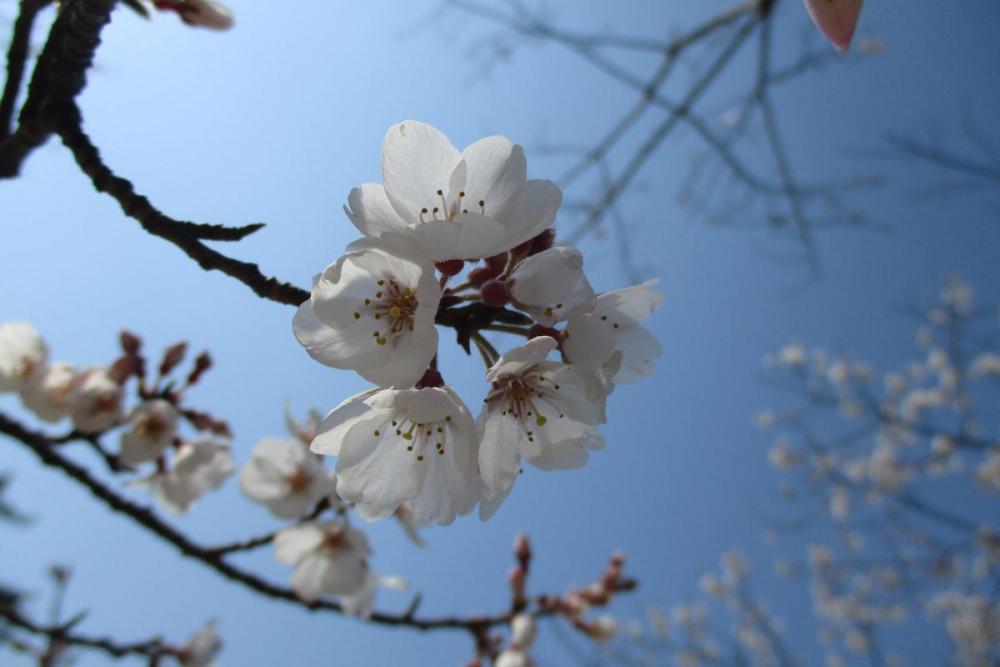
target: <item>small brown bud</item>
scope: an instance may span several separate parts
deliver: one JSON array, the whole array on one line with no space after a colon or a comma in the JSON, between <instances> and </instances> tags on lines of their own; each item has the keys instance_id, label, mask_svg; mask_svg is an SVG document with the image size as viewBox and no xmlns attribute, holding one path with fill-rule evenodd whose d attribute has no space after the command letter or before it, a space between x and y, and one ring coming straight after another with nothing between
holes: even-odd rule
<instances>
[{"instance_id":1,"label":"small brown bud","mask_svg":"<svg viewBox=\"0 0 1000 667\"><path fill-rule=\"evenodd\" d=\"M160 375L164 376L168 374L178 365L182 362L186 354L187 346L187 342L180 342L166 348L164 355L159 368Z\"/></svg>"},{"instance_id":2,"label":"small brown bud","mask_svg":"<svg viewBox=\"0 0 1000 667\"><path fill-rule=\"evenodd\" d=\"M511 296L510 291L504 283L498 280L491 280L482 285L480 292L480 298L486 305L497 308L501 308L510 302Z\"/></svg>"}]
</instances>

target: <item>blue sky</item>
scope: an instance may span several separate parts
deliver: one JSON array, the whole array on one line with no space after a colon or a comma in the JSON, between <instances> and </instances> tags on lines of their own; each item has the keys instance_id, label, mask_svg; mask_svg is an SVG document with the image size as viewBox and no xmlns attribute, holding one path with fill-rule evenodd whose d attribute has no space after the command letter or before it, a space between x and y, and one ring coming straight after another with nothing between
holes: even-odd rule
<instances>
[{"instance_id":1,"label":"blue sky","mask_svg":"<svg viewBox=\"0 0 1000 667\"><path fill-rule=\"evenodd\" d=\"M777 398L761 381L761 357L791 338L851 350L889 367L913 353L913 323L893 310L936 291L947 274L958 271L990 298L997 298L999 233L995 199L922 197L935 173L919 165L876 157L887 131L918 134L933 130L960 141L959 115L966 108L985 126L1000 115L1000 88L989 85L1000 54L994 35L1000 7L986 0L954 4L920 0L900 6L868 2L859 29L886 41L884 54L842 67L828 67L778 91L777 111L795 168L811 179L879 172L886 185L855 200L878 229L829 231L818 238L825 277L801 290L802 270L768 258L781 245L763 231L709 227L675 201L695 145L684 133L661 148L622 205L643 277L659 276L668 301L650 322L665 351L651 380L618 388L609 401L608 446L582 470L555 474L528 470L499 514L485 525L472 516L426 532L427 550L411 548L394 525L368 525L376 570L410 579L428 614L498 610L507 603L505 579L513 535L527 531L536 547L532 589L553 592L595 578L613 550L623 550L642 590L616 604L619 615L638 615L652 602L668 604L695 591L697 576L730 547L742 547L764 567L771 552L747 508L773 503L764 436L752 429L752 416ZM592 143L635 100L631 93L556 46L528 46L486 75L475 64L494 29L465 16L439 13L433 3L233 2L237 27L224 35L186 29L168 15L147 23L124 11L116 12L82 101L89 131L110 165L177 218L233 224L264 220L268 228L227 250L303 286L357 234L340 210L352 186L379 178L379 150L385 129L406 117L431 122L461 147L488 133L501 133L527 146L532 178L555 177L566 163L532 154L537 143ZM291 336L291 308L259 300L240 283L202 271L173 247L142 232L111 200L97 195L54 141L31 157L20 180L1 184L5 240L0 249L0 320L29 320L47 337L55 358L81 364L110 362L121 327L140 333L152 350L182 338L211 351L217 363L192 398L233 423L235 455L244 461L259 436L283 434L282 407L327 409L364 386L360 378L312 363ZM67 608L90 610L82 629L123 638L187 637L207 618L218 618L226 643L221 665L348 664L459 664L472 655L468 636L379 629L344 619L312 615L230 585L114 516L13 446L0 453L0 469L17 472L11 499L39 519L30 529L0 528L0 572L28 588L45 592L45 568L53 560L75 568ZM690 1L607 3L549 2L554 16L565 26L658 36L728 5ZM243 500L234 481L179 522L195 536L223 541L275 526L266 511ZM624 286L627 280L607 239L582 242L590 277L598 290ZM443 351L443 371L474 405L482 390L478 360ZM775 33L793 49L807 20L798 1L781 3ZM280 582L289 576L266 549L243 560ZM774 589L775 608L806 610L801 592ZM549 639L538 650L544 664L568 664L570 656ZM386 592L379 606L402 610L409 597ZM629 64L648 74L656 63L637 58ZM724 110L725 88L706 107ZM81 655L81 666L104 664L100 657Z\"/></svg>"}]
</instances>

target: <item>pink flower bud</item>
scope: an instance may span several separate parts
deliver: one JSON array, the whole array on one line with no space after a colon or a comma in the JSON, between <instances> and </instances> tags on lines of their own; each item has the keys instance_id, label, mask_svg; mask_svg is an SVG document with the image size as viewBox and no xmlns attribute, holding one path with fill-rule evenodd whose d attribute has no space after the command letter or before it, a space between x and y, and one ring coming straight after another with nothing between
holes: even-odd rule
<instances>
[{"instance_id":1,"label":"pink flower bud","mask_svg":"<svg viewBox=\"0 0 1000 667\"><path fill-rule=\"evenodd\" d=\"M804 0L807 9L813 21L820 31L835 47L839 51L845 51L849 46L857 25L862 5L862 0Z\"/></svg>"}]
</instances>

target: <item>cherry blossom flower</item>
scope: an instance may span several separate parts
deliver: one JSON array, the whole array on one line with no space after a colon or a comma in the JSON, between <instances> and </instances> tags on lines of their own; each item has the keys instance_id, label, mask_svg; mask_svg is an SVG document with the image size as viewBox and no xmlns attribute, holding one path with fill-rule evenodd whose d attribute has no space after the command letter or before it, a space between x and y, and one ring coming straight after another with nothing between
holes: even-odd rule
<instances>
[{"instance_id":1,"label":"cherry blossom flower","mask_svg":"<svg viewBox=\"0 0 1000 667\"><path fill-rule=\"evenodd\" d=\"M184 443L178 450L169 470L161 470L146 478L132 483L133 486L147 487L152 491L157 501L167 510L178 515L186 513L198 498L206 493L219 487L235 470L235 464L232 458L228 444L207 438Z\"/></svg>"},{"instance_id":2,"label":"cherry blossom flower","mask_svg":"<svg viewBox=\"0 0 1000 667\"><path fill-rule=\"evenodd\" d=\"M79 379L77 399L71 414L75 428L84 433L100 433L117 424L122 419L122 387L111 378L104 368L92 368L82 373Z\"/></svg>"},{"instance_id":3,"label":"cherry blossom flower","mask_svg":"<svg viewBox=\"0 0 1000 667\"><path fill-rule=\"evenodd\" d=\"M336 472L338 494L347 501L355 503L359 514L367 520L383 519L396 511L403 503L417 520L447 525L473 508L478 497L477 434L471 415L457 394L448 387L427 387L419 389L384 389L367 391L347 399L324 419L311 449L320 454L337 456Z\"/></svg>"},{"instance_id":4,"label":"cherry blossom flower","mask_svg":"<svg viewBox=\"0 0 1000 667\"><path fill-rule=\"evenodd\" d=\"M14 322L0 325L0 393L21 391L32 380L36 373L41 372L45 366L48 354L47 346L35 328L25 322Z\"/></svg>"},{"instance_id":5,"label":"cherry blossom flower","mask_svg":"<svg viewBox=\"0 0 1000 667\"><path fill-rule=\"evenodd\" d=\"M434 321L441 295L430 260L403 237L391 235L381 239L362 239L348 246L347 253L323 272L315 282L310 300L302 304L294 318L293 327L296 337L314 359L335 368L354 370L370 381L381 386L410 386L419 379L436 353L438 339Z\"/></svg>"},{"instance_id":6,"label":"cherry blossom flower","mask_svg":"<svg viewBox=\"0 0 1000 667\"><path fill-rule=\"evenodd\" d=\"M164 399L155 399L141 403L136 407L128 418L130 429L122 434L119 458L122 463L129 466L134 466L144 462L151 461L161 456L176 435L179 413L173 404Z\"/></svg>"},{"instance_id":7,"label":"cherry blossom flower","mask_svg":"<svg viewBox=\"0 0 1000 667\"><path fill-rule=\"evenodd\" d=\"M33 374L32 378L23 388L20 395L23 405L44 421L54 423L69 415L73 410L78 394L77 380L78 374L75 368L67 363L55 363L46 365L42 370Z\"/></svg>"},{"instance_id":8,"label":"cherry blossom flower","mask_svg":"<svg viewBox=\"0 0 1000 667\"><path fill-rule=\"evenodd\" d=\"M304 516L314 509L319 501L335 492L335 482L326 472L320 459L309 451L308 446L298 440L266 437L260 440L254 448L251 460L244 466L240 478L240 487L244 494L252 500L265 504L276 517L290 519Z\"/></svg>"},{"instance_id":9,"label":"cherry blossom flower","mask_svg":"<svg viewBox=\"0 0 1000 667\"><path fill-rule=\"evenodd\" d=\"M489 498L508 491L520 469L519 462L522 457L542 469L576 468L586 464L588 450L603 448L603 439L593 427L605 422L605 389L595 377L569 364L547 361L546 357L558 345L552 337L541 336L507 352L488 370L487 379L494 387L486 397L478 422L482 439L479 452L479 465Z\"/></svg>"},{"instance_id":10,"label":"cherry blossom flower","mask_svg":"<svg viewBox=\"0 0 1000 667\"><path fill-rule=\"evenodd\" d=\"M459 152L440 131L427 124L410 120L392 126L386 134L382 150L382 173L384 185L369 183L351 191L345 212L357 228L366 236L378 237L388 233L404 233L415 238L427 248L435 261L482 258L504 252L534 237L551 224L561 203L561 190L548 180L527 180L524 150L501 136L485 137Z\"/></svg>"},{"instance_id":11,"label":"cherry blossom flower","mask_svg":"<svg viewBox=\"0 0 1000 667\"><path fill-rule=\"evenodd\" d=\"M179 652L178 659L182 667L212 667L218 654L222 650L223 642L216 630L214 621L208 621L188 642Z\"/></svg>"},{"instance_id":12,"label":"cherry blossom flower","mask_svg":"<svg viewBox=\"0 0 1000 667\"><path fill-rule=\"evenodd\" d=\"M660 281L652 279L639 285L611 291L597 295L592 311L571 317L562 337L562 349L570 363L592 371L607 367L615 352L621 352L617 370L608 374L615 383L628 383L652 374L654 359L661 355L661 347L650 331L640 324L663 304L664 295L652 288Z\"/></svg>"},{"instance_id":13,"label":"cherry blossom flower","mask_svg":"<svg viewBox=\"0 0 1000 667\"><path fill-rule=\"evenodd\" d=\"M521 613L514 616L511 621L511 645L526 650L531 648L535 641L537 634L537 628L533 615Z\"/></svg>"},{"instance_id":14,"label":"cherry blossom flower","mask_svg":"<svg viewBox=\"0 0 1000 667\"><path fill-rule=\"evenodd\" d=\"M503 651L498 655L494 664L497 667L534 667L535 663L525 651L512 647Z\"/></svg>"},{"instance_id":15,"label":"cherry blossom flower","mask_svg":"<svg viewBox=\"0 0 1000 667\"><path fill-rule=\"evenodd\" d=\"M595 305L594 291L582 270L583 256L578 250L564 246L557 246L526 258L517 265L510 276L511 292L515 304L533 316L536 321L544 326L551 326L557 322L569 319L574 313L590 311Z\"/></svg>"},{"instance_id":16,"label":"cherry blossom flower","mask_svg":"<svg viewBox=\"0 0 1000 667\"><path fill-rule=\"evenodd\" d=\"M365 535L343 523L335 521L305 523L284 529L275 537L276 561L295 565L291 582L293 590L304 600L313 601L324 595L335 595L348 596L359 593L366 585L368 574L366 559L372 554Z\"/></svg>"}]
</instances>

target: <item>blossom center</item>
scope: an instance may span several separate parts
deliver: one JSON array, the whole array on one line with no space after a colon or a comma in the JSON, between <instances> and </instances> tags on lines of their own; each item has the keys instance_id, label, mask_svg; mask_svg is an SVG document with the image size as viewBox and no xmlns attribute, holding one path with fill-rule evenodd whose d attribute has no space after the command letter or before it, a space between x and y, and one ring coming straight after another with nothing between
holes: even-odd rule
<instances>
[{"instance_id":1,"label":"blossom center","mask_svg":"<svg viewBox=\"0 0 1000 667\"><path fill-rule=\"evenodd\" d=\"M371 336L377 345L384 345L404 334L414 330L414 319L419 302L412 288L402 285L393 277L389 277L377 280L377 287L372 296L363 299L362 307L353 313L354 319L359 320L363 317L370 317L379 324Z\"/></svg>"},{"instance_id":2,"label":"blossom center","mask_svg":"<svg viewBox=\"0 0 1000 667\"><path fill-rule=\"evenodd\" d=\"M396 436L402 439L406 451L414 453L418 462L423 462L432 442L434 450L438 455L444 455L448 438L448 426L453 418L449 415L442 420L434 422L414 422L405 417L392 420L391 424ZM372 434L376 437L380 437L380 431L376 429Z\"/></svg>"},{"instance_id":3,"label":"blossom center","mask_svg":"<svg viewBox=\"0 0 1000 667\"><path fill-rule=\"evenodd\" d=\"M309 471L304 466L300 466L290 475L285 478L291 494L299 493L305 490L311 485L313 478Z\"/></svg>"},{"instance_id":4,"label":"blossom center","mask_svg":"<svg viewBox=\"0 0 1000 667\"><path fill-rule=\"evenodd\" d=\"M168 431L169 425L166 419L159 415L151 414L138 418L135 427L135 431L138 436L148 440L160 440ZM113 409L117 402L107 403L115 400L109 396L99 400L95 407L95 412L99 412Z\"/></svg>"},{"instance_id":5,"label":"blossom center","mask_svg":"<svg viewBox=\"0 0 1000 667\"><path fill-rule=\"evenodd\" d=\"M557 406L557 396L560 386L539 373L529 371L528 373L501 378L483 401L494 409L499 408L502 415L511 417L517 420L530 442L534 442L535 428L544 428L548 422L548 418L540 412L537 405L546 404L562 417L564 416Z\"/></svg>"},{"instance_id":6,"label":"blossom center","mask_svg":"<svg viewBox=\"0 0 1000 667\"><path fill-rule=\"evenodd\" d=\"M485 215L486 209L486 202L482 200L475 201L463 191L459 192L456 200L449 203L445 196L443 189L438 189L431 199L439 205L421 207L418 213L418 219L422 222L437 220L451 221L459 214L468 214L470 205L481 214Z\"/></svg>"}]
</instances>

